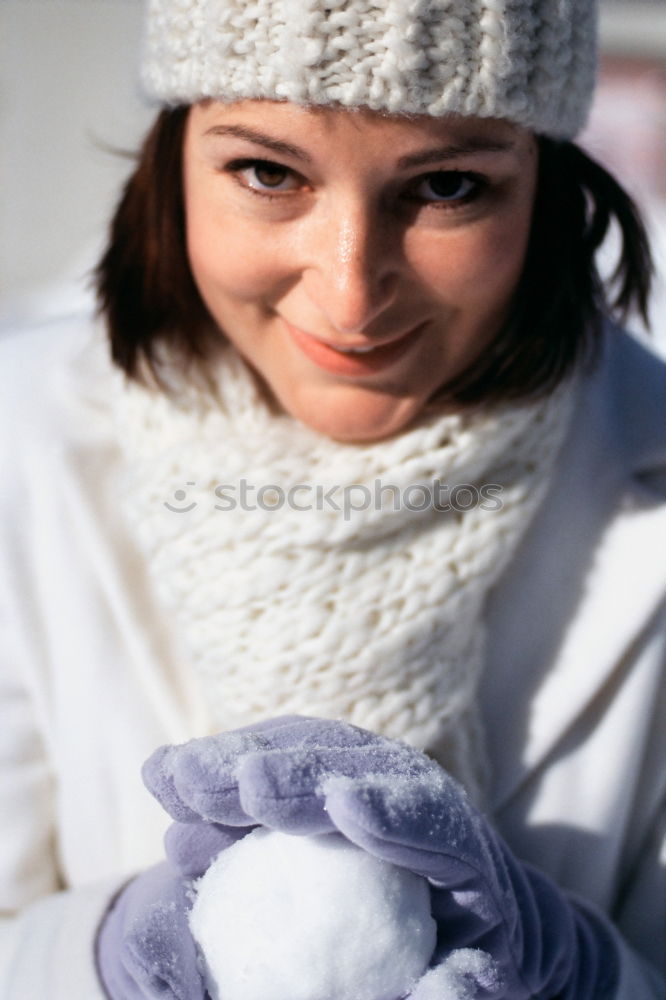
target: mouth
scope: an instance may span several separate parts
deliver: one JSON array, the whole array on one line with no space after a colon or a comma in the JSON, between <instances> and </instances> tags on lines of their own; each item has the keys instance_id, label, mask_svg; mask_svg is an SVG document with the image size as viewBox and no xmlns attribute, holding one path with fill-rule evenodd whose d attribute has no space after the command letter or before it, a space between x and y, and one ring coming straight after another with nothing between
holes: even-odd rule
<instances>
[{"instance_id":1,"label":"mouth","mask_svg":"<svg viewBox=\"0 0 666 1000\"><path fill-rule=\"evenodd\" d=\"M341 343L337 344L322 340L290 324L286 319L282 320L292 341L306 357L319 367L334 374L345 375L364 375L373 374L391 366L411 347L426 324L421 324L398 336L379 343L358 342L354 344Z\"/></svg>"}]
</instances>

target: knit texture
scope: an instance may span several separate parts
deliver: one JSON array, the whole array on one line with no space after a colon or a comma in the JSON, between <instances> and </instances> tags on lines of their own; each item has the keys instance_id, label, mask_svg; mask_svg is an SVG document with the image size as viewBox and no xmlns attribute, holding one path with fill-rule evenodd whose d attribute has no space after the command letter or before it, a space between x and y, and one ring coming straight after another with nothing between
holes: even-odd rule
<instances>
[{"instance_id":1,"label":"knit texture","mask_svg":"<svg viewBox=\"0 0 666 1000\"><path fill-rule=\"evenodd\" d=\"M212 393L182 386L174 399L132 383L117 393L119 432L129 465L124 491L126 509L158 595L181 643L181 652L198 672L211 713L212 730L228 729L282 713L301 713L346 720L429 751L476 795L482 783L483 751L475 696L484 658L483 606L486 595L503 570L544 495L550 469L564 432L572 398L571 386L538 403L498 407L489 413L429 414L417 426L381 443L351 444L334 442L271 408L233 348L228 347L219 364ZM466 484L480 492L487 483L498 486L500 504L469 503L464 490L449 511L422 503L436 480L450 487ZM348 487L359 503L364 486L373 500L364 509L344 511L341 487ZM241 480L254 487L245 511L239 503ZM316 485L336 499L340 509L316 501ZM294 506L278 500L298 483ZM455 496L449 491L440 496L441 508ZM384 487L379 505L374 501L378 481Z\"/></svg>"},{"instance_id":2,"label":"knit texture","mask_svg":"<svg viewBox=\"0 0 666 1000\"><path fill-rule=\"evenodd\" d=\"M596 0L149 0L143 78L148 95L170 104L191 103L206 97L229 101L247 98L286 100L301 104L365 107L386 112L439 115L448 113L503 118L547 135L571 139L586 122L594 84L596 61Z\"/></svg>"}]
</instances>

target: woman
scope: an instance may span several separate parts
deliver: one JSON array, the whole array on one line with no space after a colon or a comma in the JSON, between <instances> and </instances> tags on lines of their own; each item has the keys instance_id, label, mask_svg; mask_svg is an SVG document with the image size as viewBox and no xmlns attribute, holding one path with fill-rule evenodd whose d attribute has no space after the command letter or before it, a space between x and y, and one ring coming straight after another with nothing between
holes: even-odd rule
<instances>
[{"instance_id":1,"label":"woman","mask_svg":"<svg viewBox=\"0 0 666 1000\"><path fill-rule=\"evenodd\" d=\"M150 93L165 103L119 206L98 278L102 320L36 330L3 344L6 397L25 428L18 452L9 440L5 527L11 525L2 573L7 605L2 855L6 950L3 996L204 997L204 985L187 924L187 886L215 854L256 822L299 832L336 829L372 852L429 876L443 943L413 998L444 997L452 956L476 948L484 962L463 970L459 996L656 998L663 994L662 917L663 742L664 578L658 554L665 532L664 367L603 315L647 300L649 260L640 223L622 189L569 142L584 122L594 76L593 6L524 2L511 5L321 3L265 4L156 0L149 7L146 78ZM621 225L624 243L615 298L602 288L592 258L611 220ZM191 740L151 755L144 780L175 821L166 838L172 868L160 863L166 816L142 788L138 769L156 747Z\"/></svg>"}]
</instances>

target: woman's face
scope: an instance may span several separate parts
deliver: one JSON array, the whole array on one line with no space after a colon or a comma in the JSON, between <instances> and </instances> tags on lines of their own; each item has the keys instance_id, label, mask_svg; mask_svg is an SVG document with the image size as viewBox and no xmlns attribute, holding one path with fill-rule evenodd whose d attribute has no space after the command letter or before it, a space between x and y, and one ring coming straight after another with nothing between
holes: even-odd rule
<instances>
[{"instance_id":1,"label":"woman's face","mask_svg":"<svg viewBox=\"0 0 666 1000\"><path fill-rule=\"evenodd\" d=\"M184 181L188 253L197 286L216 323L265 382L283 409L319 432L340 440L375 440L392 434L412 423L440 387L480 355L501 326L523 268L536 185L537 149L532 134L502 121L472 118L399 117L334 109L307 109L288 103L252 100L227 105L211 101L194 106L189 114L184 145Z\"/></svg>"}]
</instances>

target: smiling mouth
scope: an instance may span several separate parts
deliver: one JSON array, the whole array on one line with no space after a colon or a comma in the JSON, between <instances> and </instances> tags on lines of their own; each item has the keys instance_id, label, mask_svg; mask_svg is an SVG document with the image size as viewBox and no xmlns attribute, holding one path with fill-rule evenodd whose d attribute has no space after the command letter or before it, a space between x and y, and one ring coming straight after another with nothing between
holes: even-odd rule
<instances>
[{"instance_id":1,"label":"smiling mouth","mask_svg":"<svg viewBox=\"0 0 666 1000\"><path fill-rule=\"evenodd\" d=\"M359 354L368 353L376 349L379 345L373 345L375 344L352 347L346 346L329 344L328 342L323 342L329 347L342 353Z\"/></svg>"},{"instance_id":2,"label":"smiling mouth","mask_svg":"<svg viewBox=\"0 0 666 1000\"><path fill-rule=\"evenodd\" d=\"M399 336L378 344L367 343L350 345L332 343L321 339L294 326L283 318L286 329L292 340L301 351L319 367L336 374L345 375L366 375L375 373L393 364L408 350L426 324L420 324Z\"/></svg>"}]
</instances>

